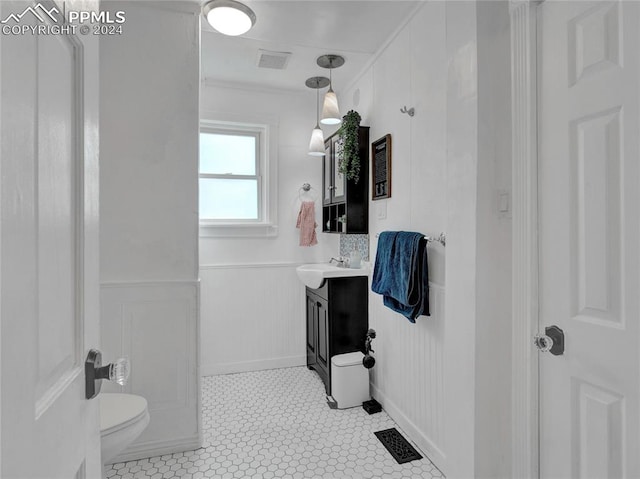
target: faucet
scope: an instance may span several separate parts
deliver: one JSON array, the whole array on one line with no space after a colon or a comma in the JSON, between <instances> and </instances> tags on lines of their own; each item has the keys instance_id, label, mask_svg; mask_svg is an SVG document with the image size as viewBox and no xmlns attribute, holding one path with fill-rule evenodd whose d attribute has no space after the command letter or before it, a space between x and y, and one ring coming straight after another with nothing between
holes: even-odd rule
<instances>
[{"instance_id":1,"label":"faucet","mask_svg":"<svg viewBox=\"0 0 640 479\"><path fill-rule=\"evenodd\" d=\"M336 266L344 268L348 266L348 259L343 257L337 257L339 258L332 257L329 262L330 264L334 261L336 262Z\"/></svg>"}]
</instances>

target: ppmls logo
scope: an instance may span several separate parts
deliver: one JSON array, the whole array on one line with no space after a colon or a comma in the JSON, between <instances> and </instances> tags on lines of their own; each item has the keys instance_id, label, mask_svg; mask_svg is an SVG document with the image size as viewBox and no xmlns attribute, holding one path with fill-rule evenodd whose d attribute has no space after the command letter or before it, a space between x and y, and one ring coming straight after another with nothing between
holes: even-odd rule
<instances>
[{"instance_id":1,"label":"ppmls logo","mask_svg":"<svg viewBox=\"0 0 640 479\"><path fill-rule=\"evenodd\" d=\"M29 13L30 13L38 19L40 23L44 23L46 17L53 22L57 23L58 21L56 15L60 15L60 11L55 7L53 7L49 10L40 3L39 3L33 7L29 5L22 13L18 14L13 13L9 15L5 20L0 21L1 24L6 24L13 20L16 23L20 23L23 17Z\"/></svg>"},{"instance_id":2,"label":"ppmls logo","mask_svg":"<svg viewBox=\"0 0 640 479\"><path fill-rule=\"evenodd\" d=\"M66 11L64 2L62 13L55 5L49 9L40 3L33 6L29 6L20 13L11 13L4 19L0 21L2 34L7 35L23 35L27 34L36 35L74 35L78 33L85 35L122 35L122 25L125 21L125 11L114 12L104 11ZM33 16L38 21L34 25Z\"/></svg>"}]
</instances>

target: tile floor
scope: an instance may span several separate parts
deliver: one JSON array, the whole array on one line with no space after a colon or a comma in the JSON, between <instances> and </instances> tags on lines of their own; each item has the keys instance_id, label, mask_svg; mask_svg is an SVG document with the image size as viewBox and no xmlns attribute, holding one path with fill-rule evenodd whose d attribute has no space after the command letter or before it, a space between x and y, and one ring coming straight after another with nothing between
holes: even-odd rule
<instances>
[{"instance_id":1,"label":"tile floor","mask_svg":"<svg viewBox=\"0 0 640 479\"><path fill-rule=\"evenodd\" d=\"M204 443L201 449L124 463L117 463L107 467L107 477L113 479L159 479L180 478L189 479L208 478L231 479L312 478L325 479L404 478L419 479L444 478L439 470L426 458L399 465L377 439L372 432L397 426L385 412L369 415L361 408L342 410L331 410L326 404L323 384L316 373L304 367L282 369L244 373L203 378L203 415Z\"/></svg>"}]
</instances>

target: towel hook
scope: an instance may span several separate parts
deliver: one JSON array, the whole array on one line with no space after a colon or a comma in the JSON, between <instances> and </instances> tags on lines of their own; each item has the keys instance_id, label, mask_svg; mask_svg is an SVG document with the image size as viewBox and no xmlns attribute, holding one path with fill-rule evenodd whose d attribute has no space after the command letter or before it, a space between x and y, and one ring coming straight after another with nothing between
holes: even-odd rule
<instances>
[{"instance_id":1,"label":"towel hook","mask_svg":"<svg viewBox=\"0 0 640 479\"><path fill-rule=\"evenodd\" d=\"M405 104L400 110L401 113L405 113L412 117L415 115L415 109L412 107L409 109L408 110Z\"/></svg>"},{"instance_id":2,"label":"towel hook","mask_svg":"<svg viewBox=\"0 0 640 479\"><path fill-rule=\"evenodd\" d=\"M316 201L317 199L317 194L312 192L315 192L315 189L309 184L311 183L305 183L299 188L298 192L298 196L299 200L303 201L303 196L311 200Z\"/></svg>"}]
</instances>

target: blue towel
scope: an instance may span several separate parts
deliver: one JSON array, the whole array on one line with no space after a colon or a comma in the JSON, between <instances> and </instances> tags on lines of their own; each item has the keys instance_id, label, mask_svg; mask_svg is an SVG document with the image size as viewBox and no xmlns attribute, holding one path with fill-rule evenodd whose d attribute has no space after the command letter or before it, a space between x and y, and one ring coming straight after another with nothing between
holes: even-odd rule
<instances>
[{"instance_id":1,"label":"blue towel","mask_svg":"<svg viewBox=\"0 0 640 479\"><path fill-rule=\"evenodd\" d=\"M412 232L397 232L385 231L380 234L378 243L371 290L382 295L384 305L395 311L404 315L409 321L414 322L419 315L429 315L428 284L428 265L426 243L423 234Z\"/></svg>"}]
</instances>

